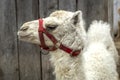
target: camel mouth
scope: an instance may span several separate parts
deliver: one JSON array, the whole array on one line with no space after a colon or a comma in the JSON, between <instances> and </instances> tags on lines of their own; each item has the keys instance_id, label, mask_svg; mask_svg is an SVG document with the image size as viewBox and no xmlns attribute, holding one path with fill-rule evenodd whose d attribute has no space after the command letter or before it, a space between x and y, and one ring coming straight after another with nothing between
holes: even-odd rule
<instances>
[{"instance_id":1,"label":"camel mouth","mask_svg":"<svg viewBox=\"0 0 120 80\"><path fill-rule=\"evenodd\" d=\"M19 31L18 32L17 34L19 39L28 37L32 34L31 33L27 34L23 32Z\"/></svg>"}]
</instances>

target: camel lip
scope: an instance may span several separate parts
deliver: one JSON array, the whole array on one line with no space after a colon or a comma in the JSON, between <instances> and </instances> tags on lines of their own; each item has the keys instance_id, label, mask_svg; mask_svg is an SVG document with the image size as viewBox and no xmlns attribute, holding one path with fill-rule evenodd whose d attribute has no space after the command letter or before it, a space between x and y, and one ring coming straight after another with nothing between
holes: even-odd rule
<instances>
[{"instance_id":1,"label":"camel lip","mask_svg":"<svg viewBox=\"0 0 120 80\"><path fill-rule=\"evenodd\" d=\"M17 35L20 37L27 37L31 34L26 34L26 33L19 31L18 31Z\"/></svg>"},{"instance_id":2,"label":"camel lip","mask_svg":"<svg viewBox=\"0 0 120 80\"><path fill-rule=\"evenodd\" d=\"M29 36L27 35L23 35L25 36L17 36L20 38L25 38Z\"/></svg>"}]
</instances>

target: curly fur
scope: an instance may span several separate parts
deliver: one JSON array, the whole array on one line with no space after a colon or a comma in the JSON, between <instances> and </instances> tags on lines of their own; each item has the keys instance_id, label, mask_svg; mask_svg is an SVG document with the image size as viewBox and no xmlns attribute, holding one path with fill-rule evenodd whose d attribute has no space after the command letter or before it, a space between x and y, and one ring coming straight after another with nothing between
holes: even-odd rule
<instances>
[{"instance_id":1,"label":"curly fur","mask_svg":"<svg viewBox=\"0 0 120 80\"><path fill-rule=\"evenodd\" d=\"M83 60L84 64L83 65L85 74L85 78L87 78L84 80L118 80L118 75L117 71L116 66L118 62L119 56L118 58L118 54L112 39L110 32L110 27L107 23L100 21L94 21L91 25L89 30L88 33L88 46L87 44L86 50L83 55Z\"/></svg>"},{"instance_id":2,"label":"curly fur","mask_svg":"<svg viewBox=\"0 0 120 80\"><path fill-rule=\"evenodd\" d=\"M44 22L43 24L46 29L48 28L46 27L53 27L53 25L57 26L58 27L54 30L49 30L49 34L50 32L58 41L66 46L75 50L82 49L84 46L86 42L86 33L84 27L84 22L82 16L82 12L80 11L72 12L60 10L61 11L56 11L52 13L51 13L49 17L43 18ZM50 59L51 62L54 68L54 73L56 77L56 80L84 80L84 76L82 64L81 55L83 54L83 50L81 53L81 54L76 57L72 57L68 54L65 52L61 50L57 49L56 51L50 51L51 58ZM23 25L20 29L20 31L18 31L19 39L25 41L37 44L40 44L39 40L38 31L38 20L34 20L36 21L31 21L24 24ZM45 41L48 47L49 46L53 46L52 42L45 36Z\"/></svg>"},{"instance_id":3,"label":"curly fur","mask_svg":"<svg viewBox=\"0 0 120 80\"><path fill-rule=\"evenodd\" d=\"M108 24L100 21L100 22L95 21L95 22L92 23L88 32L88 38L87 38L85 29L84 25L84 21L82 17L82 12L80 11L72 12L60 10L61 11L56 11L49 15L51 16L44 18L43 17L44 22L43 24L44 28L53 27L57 25L57 27L55 30L49 31L57 40L66 46L67 46L75 50L84 48L81 53L81 54L76 57L72 57L63 51L58 49L55 51L51 51L50 53L51 57L50 60L54 68L54 73L56 76L56 80L118 80L118 75L116 69L116 64L118 61L118 55L116 50L112 39L110 33L110 28ZM31 21L24 24L23 25L18 32L19 39L23 41L29 42L31 43L40 44L38 33L38 29L39 25L38 20L33 20L35 21ZM49 46L53 46L53 44L45 35L45 41L48 47Z\"/></svg>"}]
</instances>

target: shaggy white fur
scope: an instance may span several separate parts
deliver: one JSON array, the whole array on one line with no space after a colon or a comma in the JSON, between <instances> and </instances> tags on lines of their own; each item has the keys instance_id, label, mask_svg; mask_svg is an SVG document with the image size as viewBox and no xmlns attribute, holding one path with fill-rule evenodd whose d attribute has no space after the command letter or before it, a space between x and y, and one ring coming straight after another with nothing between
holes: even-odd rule
<instances>
[{"instance_id":1,"label":"shaggy white fur","mask_svg":"<svg viewBox=\"0 0 120 80\"><path fill-rule=\"evenodd\" d=\"M86 47L86 51L83 53L82 57L84 64L83 64L85 75L85 80L118 80L118 75L116 67L116 63L118 62L118 54L115 48L115 46L113 42L112 38L110 34L110 26L108 24L101 21L94 21L91 25L89 30L88 33L88 43Z\"/></svg>"},{"instance_id":2,"label":"shaggy white fur","mask_svg":"<svg viewBox=\"0 0 120 80\"><path fill-rule=\"evenodd\" d=\"M118 76L117 72L116 71L116 64L118 61L118 55L113 42L112 38L111 38L109 25L107 23L99 22L93 22L88 32L88 38L87 40L86 38L86 34L84 26L84 22L82 18L82 13L81 11L71 12L67 11L63 11L59 10L61 11L56 11L51 14L50 15L49 17L45 18L43 18L44 22L43 24L45 29L50 33L61 43L75 50L81 49L84 48L84 50L82 50L81 54L76 57L72 57L65 52L59 49L50 52L51 57L50 60L55 70L54 69L54 73L56 76L56 80L117 80ZM18 32L18 36L20 40L26 41L31 43L40 44L38 33L38 30L39 24L38 20L33 20L35 21L31 21L24 24L23 25ZM53 44L45 35L45 41L48 47L49 46L53 46ZM88 43L87 42L88 39Z\"/></svg>"},{"instance_id":3,"label":"shaggy white fur","mask_svg":"<svg viewBox=\"0 0 120 80\"><path fill-rule=\"evenodd\" d=\"M84 22L82 18L82 13L81 11L71 12L67 11L63 11L59 10L61 11L56 11L51 14L50 15L49 17L45 18L43 18L44 22L43 24L45 29L55 37L58 41L66 46L75 50L78 50L83 48L86 42L86 33L84 27ZM84 80L84 76L82 64L81 55L83 54L83 50L81 53L81 54L76 57L72 57L67 53L61 50L57 49L56 51L50 51L51 58L50 59L51 62L55 70L54 73L56 76L56 80ZM39 25L38 24L38 20L33 21L29 22L28 22L24 24L23 25L18 32L19 39L25 41L33 43L40 44L38 34L38 29ZM45 36L45 41L48 47L49 46L53 46L52 42ZM51 28L52 26L52 30ZM54 28L56 29L53 29Z\"/></svg>"}]
</instances>

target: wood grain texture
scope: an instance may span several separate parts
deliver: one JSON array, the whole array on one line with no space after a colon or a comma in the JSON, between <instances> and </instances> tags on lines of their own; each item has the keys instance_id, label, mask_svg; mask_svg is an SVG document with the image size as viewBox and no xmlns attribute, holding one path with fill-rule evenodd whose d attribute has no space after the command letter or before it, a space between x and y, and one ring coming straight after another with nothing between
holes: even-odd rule
<instances>
[{"instance_id":1,"label":"wood grain texture","mask_svg":"<svg viewBox=\"0 0 120 80\"><path fill-rule=\"evenodd\" d=\"M39 9L40 17L45 17L49 16L50 13L56 10L58 10L58 3L57 5L58 1L56 0L39 0Z\"/></svg>"},{"instance_id":2,"label":"wood grain texture","mask_svg":"<svg viewBox=\"0 0 120 80\"><path fill-rule=\"evenodd\" d=\"M109 0L108 3L108 21L112 27L113 27L113 0ZM112 32L113 32L113 31L112 30ZM112 29L113 29L113 28L112 28Z\"/></svg>"},{"instance_id":3,"label":"wood grain texture","mask_svg":"<svg viewBox=\"0 0 120 80\"><path fill-rule=\"evenodd\" d=\"M58 0L59 9L62 10L75 11L76 11L76 0Z\"/></svg>"},{"instance_id":4,"label":"wood grain texture","mask_svg":"<svg viewBox=\"0 0 120 80\"><path fill-rule=\"evenodd\" d=\"M120 78L120 61L119 59L119 63L117 67L117 70L119 74L119 80ZM118 49L117 49L120 57L120 48Z\"/></svg>"},{"instance_id":5,"label":"wood grain texture","mask_svg":"<svg viewBox=\"0 0 120 80\"><path fill-rule=\"evenodd\" d=\"M39 51L40 51L39 47L31 44L29 43L23 42L19 42L19 47L18 45L19 51L19 62L20 76L20 80L41 80L41 70L40 59L40 55ZM38 0L17 0L17 14L18 18L17 19L18 27L21 27L24 22L30 21L38 18Z\"/></svg>"},{"instance_id":6,"label":"wood grain texture","mask_svg":"<svg viewBox=\"0 0 120 80\"><path fill-rule=\"evenodd\" d=\"M114 36L114 32L113 28L114 30L113 25L113 0L109 0L108 3L108 23L110 24L111 30L111 34L113 38Z\"/></svg>"},{"instance_id":7,"label":"wood grain texture","mask_svg":"<svg viewBox=\"0 0 120 80\"><path fill-rule=\"evenodd\" d=\"M116 40L118 41L115 41L116 48L119 49L120 49L120 39ZM119 54L120 54L120 53L119 52Z\"/></svg>"},{"instance_id":8,"label":"wood grain texture","mask_svg":"<svg viewBox=\"0 0 120 80\"><path fill-rule=\"evenodd\" d=\"M114 5L113 6L114 10L113 19L113 30L112 30L114 35L116 35L114 39L115 40L115 44L117 49L120 49L120 1L118 0L114 0ZM120 53L119 52L119 54L120 54Z\"/></svg>"},{"instance_id":9,"label":"wood grain texture","mask_svg":"<svg viewBox=\"0 0 120 80\"><path fill-rule=\"evenodd\" d=\"M1 0L0 5L0 80L55 80L55 76L53 74L53 68L52 68L49 60L50 56L48 55L41 55L40 52L39 46L38 46L28 43L20 41L17 40L17 29L19 29L23 23L29 21L37 19L40 17L47 17L52 12L59 9L71 11L82 10L83 14L83 16L87 25L86 24L87 28L92 21L93 20L102 20L107 21L112 25L114 24L113 30L117 30L116 24L118 23L119 17L119 16L117 12L115 13L120 5L119 0L114 0L114 1L118 1L114 3L114 10L113 8L113 0ZM120 56L120 40L117 40L116 42L117 49L118 47L119 54ZM118 65L118 71L120 75L120 65ZM114 11L115 14L114 14L113 13L113 9ZM112 16L114 15L114 18Z\"/></svg>"},{"instance_id":10,"label":"wood grain texture","mask_svg":"<svg viewBox=\"0 0 120 80\"><path fill-rule=\"evenodd\" d=\"M113 28L114 34L117 34L118 30L119 26L118 28L119 24L118 26L118 21L120 21L120 15L118 9L119 11L120 5L120 0L113 0L114 4L113 5Z\"/></svg>"},{"instance_id":11,"label":"wood grain texture","mask_svg":"<svg viewBox=\"0 0 120 80\"><path fill-rule=\"evenodd\" d=\"M115 43L117 49L120 49L120 19L118 22L118 29L116 35L114 39ZM113 31L113 30L112 29L112 31Z\"/></svg>"},{"instance_id":12,"label":"wood grain texture","mask_svg":"<svg viewBox=\"0 0 120 80\"><path fill-rule=\"evenodd\" d=\"M41 18L49 16L50 13L58 9L58 3L57 5L58 1L56 0L39 0L40 3L39 8L40 13L39 11L40 15ZM42 80L55 80L55 76L53 74L53 68L52 68L49 60L50 56L51 55L43 55L41 56L42 60Z\"/></svg>"},{"instance_id":13,"label":"wood grain texture","mask_svg":"<svg viewBox=\"0 0 120 80\"><path fill-rule=\"evenodd\" d=\"M18 62L17 44L17 38L16 29L17 31L16 24L16 16L15 5L15 1L13 0L2 0L0 3L0 80L19 80Z\"/></svg>"},{"instance_id":14,"label":"wood grain texture","mask_svg":"<svg viewBox=\"0 0 120 80\"><path fill-rule=\"evenodd\" d=\"M87 6L86 4L87 8L87 25L88 25L94 20L101 20L108 21L108 0L87 0Z\"/></svg>"},{"instance_id":15,"label":"wood grain texture","mask_svg":"<svg viewBox=\"0 0 120 80\"><path fill-rule=\"evenodd\" d=\"M87 0L77 0L76 4L77 2L76 6L77 4L77 10L81 10L82 12L82 14L84 21L87 22ZM85 25L86 30L88 27L89 26ZM84 23L86 24L88 23Z\"/></svg>"}]
</instances>

